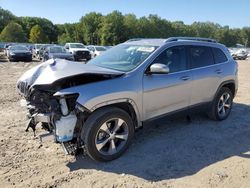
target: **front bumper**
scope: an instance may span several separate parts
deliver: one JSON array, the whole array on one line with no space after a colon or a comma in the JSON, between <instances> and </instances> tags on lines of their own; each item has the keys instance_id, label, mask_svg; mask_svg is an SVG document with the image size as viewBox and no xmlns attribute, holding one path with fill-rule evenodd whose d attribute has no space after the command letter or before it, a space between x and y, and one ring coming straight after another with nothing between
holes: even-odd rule
<instances>
[{"instance_id":1,"label":"front bumper","mask_svg":"<svg viewBox=\"0 0 250 188\"><path fill-rule=\"evenodd\" d=\"M32 58L32 54L28 55L24 54L18 54L14 55L10 55L9 58L9 59L14 60L31 60Z\"/></svg>"},{"instance_id":2,"label":"front bumper","mask_svg":"<svg viewBox=\"0 0 250 188\"><path fill-rule=\"evenodd\" d=\"M26 107L29 111L27 115L27 119L29 120L28 126L26 130L28 130L30 126L35 132L35 128L38 123L42 123L40 124L45 125L50 129L47 131L54 132L55 137L56 141L61 142L66 142L71 141L74 137L74 133L76 125L77 119L76 115L73 113L71 113L66 116L57 116L55 119L55 114L51 113L35 113L31 114L30 111L32 111L36 108L34 106L30 105L25 101L27 100L21 100L20 103L22 107Z\"/></svg>"}]
</instances>

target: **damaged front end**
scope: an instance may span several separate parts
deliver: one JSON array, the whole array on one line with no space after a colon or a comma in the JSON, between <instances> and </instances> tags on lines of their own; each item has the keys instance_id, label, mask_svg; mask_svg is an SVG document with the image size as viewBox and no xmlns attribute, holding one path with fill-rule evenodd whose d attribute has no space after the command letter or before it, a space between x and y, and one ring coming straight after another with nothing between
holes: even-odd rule
<instances>
[{"instance_id":1,"label":"damaged front end","mask_svg":"<svg viewBox=\"0 0 250 188\"><path fill-rule=\"evenodd\" d=\"M36 127L39 123L43 129L54 135L55 141L61 143L66 153L74 154L78 149L84 147L81 138L81 134L83 125L90 112L80 104L77 103L77 99L80 93L74 92L58 96L55 96L55 93L61 90L85 84L111 79L121 74L114 71L110 71L99 67L90 66L64 60L50 60L26 72L17 82L17 88L19 92L25 99L22 100L22 105L27 107L28 111L27 115L28 119L28 124L26 130L27 131L31 128L34 132L34 136L35 134Z\"/></svg>"},{"instance_id":2,"label":"damaged front end","mask_svg":"<svg viewBox=\"0 0 250 188\"><path fill-rule=\"evenodd\" d=\"M87 110L85 111L81 111L77 108L76 101L79 94L74 94L63 96L57 97L53 96L53 92L47 91L43 91L36 89L32 89L31 93L25 97L25 101L21 102L27 107L28 112L27 115L28 121L26 131L32 129L35 135L36 126L41 125L44 130L52 134L45 134L49 135L53 134L56 142L62 143L65 152L69 154L74 154L78 148L79 148L83 145L80 139L80 135L84 120L84 116L88 114Z\"/></svg>"}]
</instances>

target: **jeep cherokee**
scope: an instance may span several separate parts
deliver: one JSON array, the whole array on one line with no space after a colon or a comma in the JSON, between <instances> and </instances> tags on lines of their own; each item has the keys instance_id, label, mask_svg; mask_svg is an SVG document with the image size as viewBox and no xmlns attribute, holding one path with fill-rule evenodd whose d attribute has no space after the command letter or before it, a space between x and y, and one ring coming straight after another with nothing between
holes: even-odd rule
<instances>
[{"instance_id":1,"label":"jeep cherokee","mask_svg":"<svg viewBox=\"0 0 250 188\"><path fill-rule=\"evenodd\" d=\"M108 161L118 158L128 147L134 135L135 129L140 128L145 121L167 114L203 105L207 107L208 116L214 120L222 121L228 117L232 108L232 102L237 90L237 64L233 59L226 47L212 39L183 37L176 37L165 39L132 39L120 44L85 64L81 64L65 60L52 59L37 66L28 71L18 80L17 85L19 92L25 99L25 105L28 109L29 122L28 127L35 129L36 124L40 123L44 129L54 133L56 142L60 142L68 153L73 153L78 148L83 148L92 159L100 161Z\"/></svg>"}]
</instances>

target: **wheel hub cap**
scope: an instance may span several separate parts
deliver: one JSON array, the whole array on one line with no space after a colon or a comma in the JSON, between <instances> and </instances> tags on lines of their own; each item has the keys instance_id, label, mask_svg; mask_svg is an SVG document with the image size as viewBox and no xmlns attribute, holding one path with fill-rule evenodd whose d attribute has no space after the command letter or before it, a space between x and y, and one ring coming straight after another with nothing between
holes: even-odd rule
<instances>
[{"instance_id":1,"label":"wheel hub cap","mask_svg":"<svg viewBox=\"0 0 250 188\"><path fill-rule=\"evenodd\" d=\"M218 114L222 117L226 116L228 113L231 107L231 103L230 94L228 93L224 93L220 98L218 104Z\"/></svg>"},{"instance_id":2,"label":"wheel hub cap","mask_svg":"<svg viewBox=\"0 0 250 188\"><path fill-rule=\"evenodd\" d=\"M96 147L99 152L104 155L111 155L116 153L120 151L126 143L128 138L128 126L125 121L120 118L115 118L111 119L102 124L97 133L95 141Z\"/></svg>"}]
</instances>

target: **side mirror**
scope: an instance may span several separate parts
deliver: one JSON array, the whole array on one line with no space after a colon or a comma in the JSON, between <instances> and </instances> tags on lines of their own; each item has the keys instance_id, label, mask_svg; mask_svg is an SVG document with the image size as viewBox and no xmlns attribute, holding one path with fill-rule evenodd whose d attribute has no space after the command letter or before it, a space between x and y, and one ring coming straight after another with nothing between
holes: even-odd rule
<instances>
[{"instance_id":1,"label":"side mirror","mask_svg":"<svg viewBox=\"0 0 250 188\"><path fill-rule=\"evenodd\" d=\"M153 63L150 67L150 70L147 72L150 74L168 74L170 71L168 66L164 64L156 63L154 65Z\"/></svg>"},{"instance_id":2,"label":"side mirror","mask_svg":"<svg viewBox=\"0 0 250 188\"><path fill-rule=\"evenodd\" d=\"M66 47L64 48L68 50L69 48L70 47Z\"/></svg>"}]
</instances>

